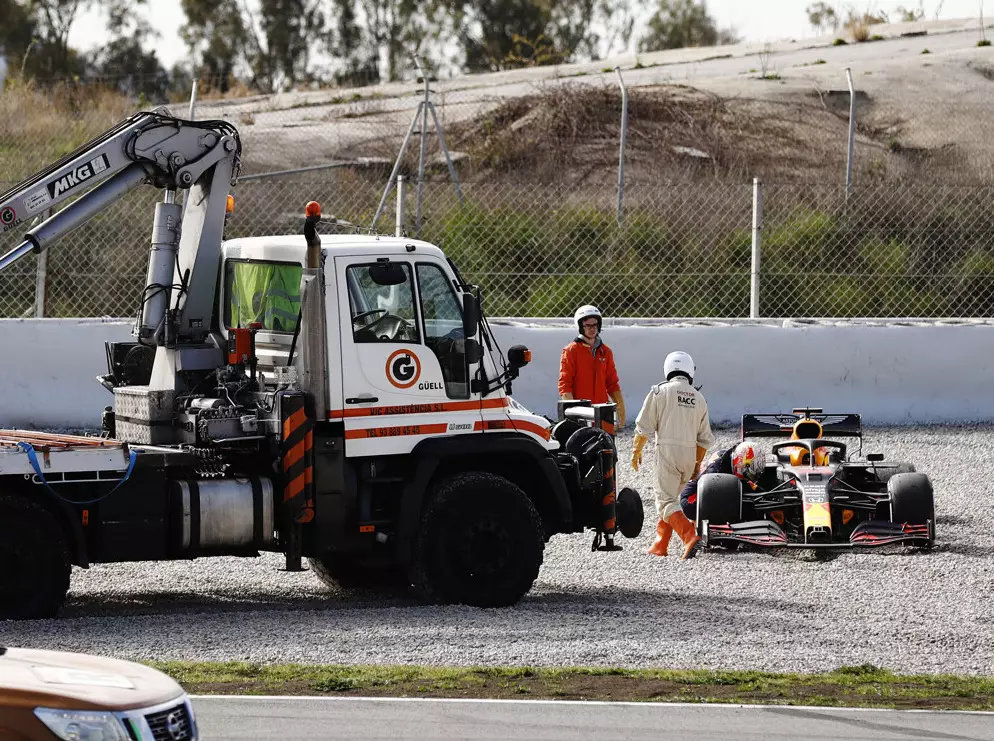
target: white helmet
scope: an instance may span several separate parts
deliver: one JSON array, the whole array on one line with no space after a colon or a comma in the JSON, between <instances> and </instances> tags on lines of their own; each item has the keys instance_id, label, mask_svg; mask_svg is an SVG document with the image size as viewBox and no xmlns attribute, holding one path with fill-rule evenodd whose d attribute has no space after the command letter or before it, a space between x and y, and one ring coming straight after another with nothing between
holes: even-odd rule
<instances>
[{"instance_id":1,"label":"white helmet","mask_svg":"<svg viewBox=\"0 0 994 741\"><path fill-rule=\"evenodd\" d=\"M598 332L601 332L602 322L602 315L600 311L596 306L590 305L584 305L577 309L574 315L574 319L579 331L582 335L583 331L582 322L586 319L593 317L597 319L598 325Z\"/></svg>"},{"instance_id":2,"label":"white helmet","mask_svg":"<svg viewBox=\"0 0 994 741\"><path fill-rule=\"evenodd\" d=\"M696 366L691 356L685 352L679 351L675 351L668 354L664 362L664 374L667 381L671 379L674 375L682 375L692 382L696 371Z\"/></svg>"}]
</instances>

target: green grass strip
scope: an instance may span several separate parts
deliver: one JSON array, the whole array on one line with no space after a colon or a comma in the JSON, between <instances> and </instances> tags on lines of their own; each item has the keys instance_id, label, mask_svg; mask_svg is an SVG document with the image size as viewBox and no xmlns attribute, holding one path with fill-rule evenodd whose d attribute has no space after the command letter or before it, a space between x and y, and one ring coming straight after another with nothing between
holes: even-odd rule
<instances>
[{"instance_id":1,"label":"green grass strip","mask_svg":"<svg viewBox=\"0 0 994 741\"><path fill-rule=\"evenodd\" d=\"M994 710L994 677L947 675L902 675L871 665L847 666L822 674L784 674L754 671L729 671L597 668L491 667L437 667L370 665L360 666L196 662L174 661L149 664L173 677L191 694L253 694L587 700L665 702L701 702L972 710Z\"/></svg>"}]
</instances>

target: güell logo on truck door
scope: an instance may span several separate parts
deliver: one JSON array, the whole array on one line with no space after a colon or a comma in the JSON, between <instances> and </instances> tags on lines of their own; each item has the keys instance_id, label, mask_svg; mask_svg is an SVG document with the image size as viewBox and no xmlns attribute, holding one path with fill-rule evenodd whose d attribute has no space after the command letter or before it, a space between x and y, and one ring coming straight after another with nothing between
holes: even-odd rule
<instances>
[{"instance_id":1,"label":"g\u00fcell logo on truck door","mask_svg":"<svg viewBox=\"0 0 994 741\"><path fill-rule=\"evenodd\" d=\"M411 387L417 382L421 372L421 365L419 359L412 351L405 349L400 349L391 354L387 360L385 369L387 377L391 384L400 389L406 389Z\"/></svg>"}]
</instances>

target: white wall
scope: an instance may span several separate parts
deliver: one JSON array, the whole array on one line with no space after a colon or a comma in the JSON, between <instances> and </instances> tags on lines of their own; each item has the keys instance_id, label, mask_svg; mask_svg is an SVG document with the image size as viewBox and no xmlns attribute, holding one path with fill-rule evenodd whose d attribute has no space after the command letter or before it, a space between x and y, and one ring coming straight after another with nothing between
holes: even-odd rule
<instances>
[{"instance_id":1,"label":"white wall","mask_svg":"<svg viewBox=\"0 0 994 741\"><path fill-rule=\"evenodd\" d=\"M679 349L693 354L714 422L737 421L743 412L789 411L793 406L819 406L829 411L861 413L867 423L949 422L994 420L994 326L987 324L946 325L920 322L913 325L796 325L786 321L787 326L752 324L729 325L605 326L603 340L614 350L631 421L650 385L661 380L662 362L668 352ZM0 339L5 350L0 356L0 427L97 427L102 409L112 403L112 396L93 379L106 371L104 341L130 339L130 322L116 320L0 319ZM534 411L555 416L559 354L574 334L566 324L497 322L491 322L503 351L520 342L533 351L533 360L513 386L514 397Z\"/></svg>"},{"instance_id":2,"label":"white wall","mask_svg":"<svg viewBox=\"0 0 994 741\"><path fill-rule=\"evenodd\" d=\"M113 404L113 396L96 382L95 377L106 373L104 341L129 341L131 323L118 320L83 319L2 319L0 323L0 419L0 426L36 428L53 427L99 427L102 408Z\"/></svg>"},{"instance_id":3,"label":"white wall","mask_svg":"<svg viewBox=\"0 0 994 741\"><path fill-rule=\"evenodd\" d=\"M940 326L828 326L810 325L776 326L749 324L734 326L606 326L601 337L614 352L629 419L633 421L650 386L661 381L665 354L676 349L691 353L699 370L694 384L701 385L714 421L738 422L743 412L775 412L803 406L821 407L828 411L861 413L866 423L940 422L994 420L994 325ZM534 358L513 387L513 397L532 410L555 417L559 353L574 335L569 327L494 326L503 350L515 342L530 346Z\"/></svg>"}]
</instances>

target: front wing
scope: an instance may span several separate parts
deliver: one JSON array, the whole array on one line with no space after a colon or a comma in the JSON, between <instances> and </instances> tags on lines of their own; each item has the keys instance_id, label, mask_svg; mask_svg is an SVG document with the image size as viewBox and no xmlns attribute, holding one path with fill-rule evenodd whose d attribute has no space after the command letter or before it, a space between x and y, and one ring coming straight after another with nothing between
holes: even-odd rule
<instances>
[{"instance_id":1,"label":"front wing","mask_svg":"<svg viewBox=\"0 0 994 741\"><path fill-rule=\"evenodd\" d=\"M932 523L916 524L902 524L881 520L872 520L861 523L855 528L847 540L840 539L827 542L805 542L790 539L786 531L775 522L768 520L756 520L734 524L714 525L706 521L701 523L701 537L703 547L733 542L772 548L842 549L853 548L870 548L898 544L928 544L932 539Z\"/></svg>"}]
</instances>

